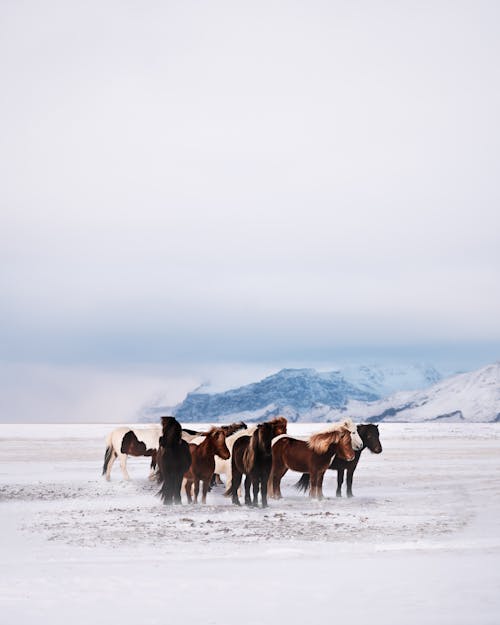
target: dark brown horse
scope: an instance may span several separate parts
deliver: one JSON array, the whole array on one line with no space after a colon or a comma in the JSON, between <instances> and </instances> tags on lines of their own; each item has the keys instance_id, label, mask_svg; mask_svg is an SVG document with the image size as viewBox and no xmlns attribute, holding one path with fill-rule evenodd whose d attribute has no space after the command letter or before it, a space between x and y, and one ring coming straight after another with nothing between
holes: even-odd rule
<instances>
[{"instance_id":1,"label":"dark brown horse","mask_svg":"<svg viewBox=\"0 0 500 625\"><path fill-rule=\"evenodd\" d=\"M183 477L185 473L189 468L191 464L191 456L188 443L182 439L182 431L180 423L172 416L161 418L163 433L159 440L159 447L157 456L159 475L159 480L162 484L160 495L164 504L181 503L181 489Z\"/></svg>"},{"instance_id":2,"label":"dark brown horse","mask_svg":"<svg viewBox=\"0 0 500 625\"><path fill-rule=\"evenodd\" d=\"M270 487L274 498L281 498L280 483L282 478L289 469L309 473L311 477L310 497L323 499L322 486L324 474L330 464L334 453L348 460L353 460L355 456L353 448L353 435L357 444L361 447L354 424L350 420L346 420L312 436L306 441L285 437L279 439L272 445L272 469L270 479Z\"/></svg>"},{"instance_id":3,"label":"dark brown horse","mask_svg":"<svg viewBox=\"0 0 500 625\"><path fill-rule=\"evenodd\" d=\"M379 436L378 426L373 424L362 424L357 426L357 430L363 443L363 447L359 450L355 451L355 459L349 462L337 456L334 457L328 469L337 470L337 487L336 496L341 498L341 492L344 476L344 471L347 471L347 497L353 497L352 489L353 477L363 449L367 448L373 453L378 454L382 452L382 447ZM310 478L308 473L304 473L295 486L299 490L306 491L309 487Z\"/></svg>"},{"instance_id":4,"label":"dark brown horse","mask_svg":"<svg viewBox=\"0 0 500 625\"><path fill-rule=\"evenodd\" d=\"M259 424L251 436L243 436L235 441L232 451L231 459L232 475L231 492L233 504L240 505L238 492L242 479L242 475L246 473L245 486L245 504L258 507L258 492L261 488L262 508L267 507L267 484L271 470L272 462L272 440L274 436L274 428L272 423L268 422ZM251 487L253 491L253 503L250 494Z\"/></svg>"},{"instance_id":5,"label":"dark brown horse","mask_svg":"<svg viewBox=\"0 0 500 625\"><path fill-rule=\"evenodd\" d=\"M206 503L206 497L215 468L215 454L224 459L230 458L230 453L225 442L226 435L222 428L213 428L204 434L204 440L197 445L193 443L189 444L192 462L190 467L184 476L186 480L185 489L189 504L192 502L191 490L194 484L194 502L197 503L199 490L200 481L203 481L202 494L202 503Z\"/></svg>"}]
</instances>

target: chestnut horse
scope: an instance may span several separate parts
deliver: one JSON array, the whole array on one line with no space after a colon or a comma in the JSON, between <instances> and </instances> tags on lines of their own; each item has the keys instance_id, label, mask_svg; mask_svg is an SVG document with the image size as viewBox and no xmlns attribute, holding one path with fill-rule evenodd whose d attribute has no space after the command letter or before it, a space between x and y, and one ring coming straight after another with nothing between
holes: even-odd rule
<instances>
[{"instance_id":1,"label":"chestnut horse","mask_svg":"<svg viewBox=\"0 0 500 625\"><path fill-rule=\"evenodd\" d=\"M191 455L192 462L190 467L184 476L186 480L185 489L189 504L192 500L191 490L194 484L194 503L197 503L199 490L200 481L203 481L202 496L202 503L206 503L206 497L215 468L215 461L214 456L217 455L224 459L229 459L230 453L225 442L226 435L223 429L219 427L214 427L204 434L204 439L198 444L190 443L189 448Z\"/></svg>"},{"instance_id":2,"label":"chestnut horse","mask_svg":"<svg viewBox=\"0 0 500 625\"><path fill-rule=\"evenodd\" d=\"M382 447L379 436L378 426L374 424L362 424L357 426L357 430L363 443L363 447L355 452L355 459L349 462L335 455L328 469L337 470L337 487L336 496L341 498L341 492L344 476L344 471L347 471L347 497L353 497L352 488L353 476L360 458L362 450L367 448L373 453L378 454L382 452ZM306 491L309 486L309 474L304 473L300 479L294 486L299 490Z\"/></svg>"},{"instance_id":3,"label":"chestnut horse","mask_svg":"<svg viewBox=\"0 0 500 625\"><path fill-rule=\"evenodd\" d=\"M324 474L330 464L334 454L338 455L348 461L353 460L355 456L353 445L361 448L362 442L352 421L348 419L340 423L334 424L327 429L310 436L308 442L288 437L283 437L274 442L272 449L272 469L270 479L270 487L274 498L281 498L280 483L282 478L288 469L309 473L311 477L310 498L323 499L322 485Z\"/></svg>"},{"instance_id":4,"label":"chestnut horse","mask_svg":"<svg viewBox=\"0 0 500 625\"><path fill-rule=\"evenodd\" d=\"M162 484L160 495L164 504L181 503L181 489L183 477L185 473L189 468L191 464L191 456L188 443L182 439L182 431L180 423L173 417L161 417L163 433L159 440L159 446L157 458L159 473L159 480Z\"/></svg>"},{"instance_id":5,"label":"chestnut horse","mask_svg":"<svg viewBox=\"0 0 500 625\"><path fill-rule=\"evenodd\" d=\"M244 436L237 439L233 446L231 458L232 476L231 488L227 490L232 496L233 504L240 505L238 493L243 473L246 473L245 486L245 504L257 507L259 486L261 490L262 508L267 507L267 485L272 465L272 439L277 435L286 433L286 420L282 417L272 421L259 424L250 436ZM251 486L253 490L253 503L250 494Z\"/></svg>"}]
</instances>

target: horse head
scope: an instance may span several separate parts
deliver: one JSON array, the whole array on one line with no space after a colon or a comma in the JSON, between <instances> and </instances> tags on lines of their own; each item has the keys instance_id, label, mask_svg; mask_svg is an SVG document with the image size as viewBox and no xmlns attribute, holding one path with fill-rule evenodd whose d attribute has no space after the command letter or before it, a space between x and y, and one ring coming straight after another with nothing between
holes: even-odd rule
<instances>
[{"instance_id":1,"label":"horse head","mask_svg":"<svg viewBox=\"0 0 500 625\"><path fill-rule=\"evenodd\" d=\"M382 452L382 447L379 436L379 430L377 425L373 424L368 424L364 425L358 425L358 431L365 447L366 447L372 452L378 454Z\"/></svg>"},{"instance_id":2,"label":"horse head","mask_svg":"<svg viewBox=\"0 0 500 625\"><path fill-rule=\"evenodd\" d=\"M222 428L213 428L207 435L212 441L214 448L214 453L220 457L221 459L226 460L230 458L230 452L226 444L226 434Z\"/></svg>"},{"instance_id":3,"label":"horse head","mask_svg":"<svg viewBox=\"0 0 500 625\"><path fill-rule=\"evenodd\" d=\"M273 437L288 433L287 432L287 419L281 416L277 417L269 422L272 426L273 430Z\"/></svg>"},{"instance_id":4,"label":"horse head","mask_svg":"<svg viewBox=\"0 0 500 625\"><path fill-rule=\"evenodd\" d=\"M351 437L352 446L353 450L357 451L363 449L364 445L363 441L359 435L358 430L356 426L351 419L345 419L343 422L343 428L349 430Z\"/></svg>"},{"instance_id":5,"label":"horse head","mask_svg":"<svg viewBox=\"0 0 500 625\"><path fill-rule=\"evenodd\" d=\"M172 415L167 417L162 417L161 422L163 431L163 435L160 442L164 446L172 446L179 443L181 439L182 435L182 429L180 424Z\"/></svg>"}]
</instances>

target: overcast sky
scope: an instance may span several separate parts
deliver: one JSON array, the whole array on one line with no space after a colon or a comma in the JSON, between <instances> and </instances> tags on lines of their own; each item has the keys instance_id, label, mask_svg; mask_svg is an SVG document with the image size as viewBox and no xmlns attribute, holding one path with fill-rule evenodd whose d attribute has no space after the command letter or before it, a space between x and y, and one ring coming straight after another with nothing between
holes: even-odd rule
<instances>
[{"instance_id":1,"label":"overcast sky","mask_svg":"<svg viewBox=\"0 0 500 625\"><path fill-rule=\"evenodd\" d=\"M500 359L500 213L499 209L500 5L496 2L291 2L147 2L28 2L0 2L0 151L1 183L0 276L1 419L66 418L120 417L157 393L175 402L200 379L236 371L267 371L275 365L313 366L348 358L403 358L430 361L446 359L461 368Z\"/></svg>"}]
</instances>

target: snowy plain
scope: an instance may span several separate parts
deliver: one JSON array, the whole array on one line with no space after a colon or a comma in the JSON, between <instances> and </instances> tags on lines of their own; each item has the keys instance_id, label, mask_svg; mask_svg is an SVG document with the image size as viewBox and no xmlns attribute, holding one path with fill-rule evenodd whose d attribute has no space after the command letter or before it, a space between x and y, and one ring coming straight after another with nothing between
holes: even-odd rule
<instances>
[{"instance_id":1,"label":"snowy plain","mask_svg":"<svg viewBox=\"0 0 500 625\"><path fill-rule=\"evenodd\" d=\"M307 622L394 624L493 625L500 621L500 424L392 424L380 425L383 453L376 456L364 451L354 478L354 498L335 498L336 475L329 470L325 478L326 501L310 501L292 487L300 475L290 472L284 477L283 501L271 501L268 510L232 507L220 487L209 493L207 506L164 507L156 496L157 486L148 480L148 459L129 459L130 482L124 482L116 463L109 484L101 476L105 436L115 425L0 425L0 609L1 623L71 625L116 623L248 625L274 623L300 624ZM302 436L322 428L321 424L291 424L288 432Z\"/></svg>"}]
</instances>

